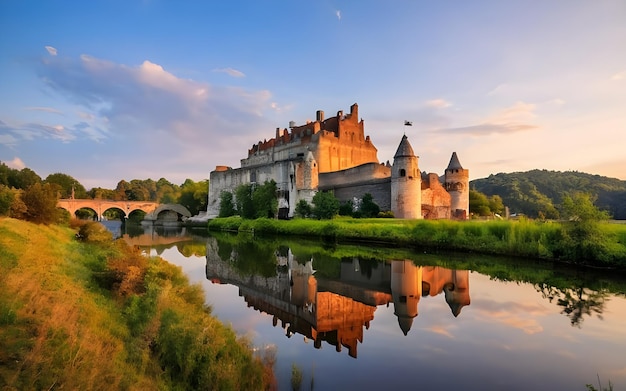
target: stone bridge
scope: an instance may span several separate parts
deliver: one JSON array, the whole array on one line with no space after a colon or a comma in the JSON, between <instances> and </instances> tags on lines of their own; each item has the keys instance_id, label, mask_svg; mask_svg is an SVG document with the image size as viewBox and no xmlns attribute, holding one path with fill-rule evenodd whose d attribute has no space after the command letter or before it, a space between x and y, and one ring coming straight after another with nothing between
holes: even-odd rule
<instances>
[{"instance_id":1,"label":"stone bridge","mask_svg":"<svg viewBox=\"0 0 626 391\"><path fill-rule=\"evenodd\" d=\"M164 212L172 214L174 212L184 218L188 218L192 215L184 206L177 204L162 204L154 202L142 201L120 201L97 199L77 199L72 198L68 199L60 199L57 204L57 207L67 210L71 216L75 216L76 211L85 208L93 210L96 214L99 221L103 219L104 212L110 209L115 209L122 210L126 219L132 212L140 210L146 213L144 220L150 220L154 221L158 219L159 215Z\"/></svg>"}]
</instances>

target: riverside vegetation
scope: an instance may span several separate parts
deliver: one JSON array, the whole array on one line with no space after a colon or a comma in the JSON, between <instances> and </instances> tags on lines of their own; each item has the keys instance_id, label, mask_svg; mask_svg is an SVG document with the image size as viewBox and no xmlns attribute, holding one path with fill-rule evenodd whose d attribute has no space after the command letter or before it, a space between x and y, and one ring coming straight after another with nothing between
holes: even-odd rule
<instances>
[{"instance_id":1,"label":"riverside vegetation","mask_svg":"<svg viewBox=\"0 0 626 391\"><path fill-rule=\"evenodd\" d=\"M514 221L475 221L372 219L336 218L328 220L299 219L287 220L278 220L263 218L252 220L235 216L226 218L217 218L209 221L208 226L211 231L229 231L252 232L256 235L296 235L334 241L355 241L376 244L411 247L427 250L448 250L553 260L584 265L621 268L626 269L626 225L589 220L558 222L533 221L525 219Z\"/></svg>"},{"instance_id":2,"label":"riverside vegetation","mask_svg":"<svg viewBox=\"0 0 626 391\"><path fill-rule=\"evenodd\" d=\"M58 225L40 225L9 218L0 218L0 359L0 388L4 390L33 389L171 389L176 390L199 389L267 389L275 386L272 352L256 356L250 343L211 315L211 308L206 306L204 294L199 285L191 285L180 269L156 257L148 258L121 240L113 241L110 233L101 224L70 222L74 229Z\"/></svg>"}]
</instances>

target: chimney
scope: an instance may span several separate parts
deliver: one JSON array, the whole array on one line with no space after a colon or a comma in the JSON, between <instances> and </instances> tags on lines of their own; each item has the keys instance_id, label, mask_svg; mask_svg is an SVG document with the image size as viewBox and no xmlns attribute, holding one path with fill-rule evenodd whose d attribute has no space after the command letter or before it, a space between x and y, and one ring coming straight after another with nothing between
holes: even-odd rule
<instances>
[{"instance_id":1,"label":"chimney","mask_svg":"<svg viewBox=\"0 0 626 391\"><path fill-rule=\"evenodd\" d=\"M319 122L323 122L324 120L324 111L320 110L318 110L316 114L316 120Z\"/></svg>"}]
</instances>

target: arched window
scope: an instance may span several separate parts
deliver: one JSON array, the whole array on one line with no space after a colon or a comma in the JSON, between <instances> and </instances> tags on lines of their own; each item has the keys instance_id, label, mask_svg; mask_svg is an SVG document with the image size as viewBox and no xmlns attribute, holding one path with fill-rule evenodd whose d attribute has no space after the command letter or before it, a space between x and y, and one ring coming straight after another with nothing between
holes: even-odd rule
<instances>
[{"instance_id":1,"label":"arched window","mask_svg":"<svg viewBox=\"0 0 626 391\"><path fill-rule=\"evenodd\" d=\"M400 177L404 177L406 176L406 172L405 169L400 169L400 173L399 171Z\"/></svg>"}]
</instances>

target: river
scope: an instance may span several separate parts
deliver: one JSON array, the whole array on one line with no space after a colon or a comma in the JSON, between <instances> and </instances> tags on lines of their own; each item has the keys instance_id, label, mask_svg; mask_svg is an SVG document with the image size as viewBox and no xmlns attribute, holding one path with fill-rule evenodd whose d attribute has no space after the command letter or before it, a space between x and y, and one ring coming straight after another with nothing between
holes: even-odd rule
<instances>
[{"instance_id":1,"label":"river","mask_svg":"<svg viewBox=\"0 0 626 391\"><path fill-rule=\"evenodd\" d=\"M294 368L301 373L300 390L406 390L435 388L445 390L585 390L588 383L608 388L610 380L615 390L626 389L626 276L516 259L471 256L464 254L426 254L408 250L333 244L284 238L264 238L218 234L209 236L202 230L142 227L116 231L130 243L142 247L146 254L157 255L182 268L192 282L202 285L213 314L241 335L248 337L259 351L274 352L279 390L292 390Z\"/></svg>"}]
</instances>

